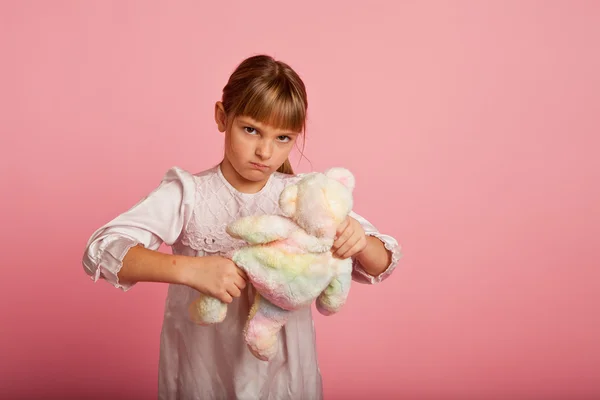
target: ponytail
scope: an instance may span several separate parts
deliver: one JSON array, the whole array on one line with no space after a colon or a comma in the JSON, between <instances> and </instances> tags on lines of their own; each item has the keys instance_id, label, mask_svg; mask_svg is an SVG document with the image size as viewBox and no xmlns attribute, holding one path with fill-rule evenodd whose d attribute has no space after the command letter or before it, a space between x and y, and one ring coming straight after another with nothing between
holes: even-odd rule
<instances>
[{"instance_id":1,"label":"ponytail","mask_svg":"<svg viewBox=\"0 0 600 400\"><path fill-rule=\"evenodd\" d=\"M286 159L284 163L278 168L277 172L283 173L284 174L294 175L294 172L290 162L289 159Z\"/></svg>"}]
</instances>

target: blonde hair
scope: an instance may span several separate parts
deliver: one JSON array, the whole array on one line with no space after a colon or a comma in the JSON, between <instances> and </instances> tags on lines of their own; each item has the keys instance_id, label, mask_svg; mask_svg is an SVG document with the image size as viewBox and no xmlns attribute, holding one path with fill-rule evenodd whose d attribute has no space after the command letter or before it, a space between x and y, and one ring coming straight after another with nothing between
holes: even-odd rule
<instances>
[{"instance_id":1,"label":"blonde hair","mask_svg":"<svg viewBox=\"0 0 600 400\"><path fill-rule=\"evenodd\" d=\"M306 130L306 118L308 105L305 85L299 76L290 66L267 55L256 55L243 60L231 75L223 90L222 101L225 113L233 118L239 116L247 116L263 123L285 130L300 132L304 135ZM289 174L294 174L290 161L288 159L278 168L278 172Z\"/></svg>"}]
</instances>

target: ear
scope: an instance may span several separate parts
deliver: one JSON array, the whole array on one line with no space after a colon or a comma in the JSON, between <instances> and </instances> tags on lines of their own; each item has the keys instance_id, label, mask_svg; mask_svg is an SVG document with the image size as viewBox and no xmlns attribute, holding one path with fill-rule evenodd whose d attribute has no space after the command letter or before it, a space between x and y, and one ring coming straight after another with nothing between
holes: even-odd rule
<instances>
[{"instance_id":1,"label":"ear","mask_svg":"<svg viewBox=\"0 0 600 400\"><path fill-rule=\"evenodd\" d=\"M347 169L339 167L334 167L325 171L325 175L330 178L337 180L345 186L351 191L353 191L355 186L355 179L352 173Z\"/></svg>"},{"instance_id":2,"label":"ear","mask_svg":"<svg viewBox=\"0 0 600 400\"><path fill-rule=\"evenodd\" d=\"M215 121L217 125L219 132L225 132L227 125L227 117L224 108L223 104L221 101L217 101L215 105Z\"/></svg>"},{"instance_id":3,"label":"ear","mask_svg":"<svg viewBox=\"0 0 600 400\"><path fill-rule=\"evenodd\" d=\"M279 204L285 216L289 217L293 216L296 212L296 203L298 192L298 185L290 185L283 190L281 194L279 200Z\"/></svg>"}]
</instances>

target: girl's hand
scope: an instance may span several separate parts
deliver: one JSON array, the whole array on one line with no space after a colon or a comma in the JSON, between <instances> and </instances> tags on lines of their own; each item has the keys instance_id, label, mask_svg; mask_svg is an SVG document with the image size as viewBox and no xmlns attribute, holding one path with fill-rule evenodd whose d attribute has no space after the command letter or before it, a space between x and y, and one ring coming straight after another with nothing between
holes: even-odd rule
<instances>
[{"instance_id":1,"label":"girl's hand","mask_svg":"<svg viewBox=\"0 0 600 400\"><path fill-rule=\"evenodd\" d=\"M341 223L337 229L336 239L331 249L334 251L334 256L341 259L345 259L357 255L363 250L364 250L367 244L367 240L365 232L360 223L355 219L351 217L347 217L345 221Z\"/></svg>"},{"instance_id":2,"label":"girl's hand","mask_svg":"<svg viewBox=\"0 0 600 400\"><path fill-rule=\"evenodd\" d=\"M226 303L231 303L234 297L239 297L241 294L241 290L245 288L247 277L244 271L239 268L234 262L227 258L219 256L205 256L203 257L194 257L186 269L184 284L205 294L216 298Z\"/></svg>"}]
</instances>

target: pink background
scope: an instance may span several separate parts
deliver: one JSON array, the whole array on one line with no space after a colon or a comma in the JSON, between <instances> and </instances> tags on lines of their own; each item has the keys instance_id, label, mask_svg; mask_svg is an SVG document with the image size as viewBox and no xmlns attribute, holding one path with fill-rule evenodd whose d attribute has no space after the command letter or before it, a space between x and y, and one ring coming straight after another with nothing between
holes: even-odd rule
<instances>
[{"instance_id":1,"label":"pink background","mask_svg":"<svg viewBox=\"0 0 600 400\"><path fill-rule=\"evenodd\" d=\"M213 105L233 68L246 56L265 52L287 61L301 73L309 90L310 119L306 153L312 164L302 161L296 169L304 171L342 164L357 175L356 210L399 240L406 254L394 275L379 287L354 286L345 312L329 319L316 315L322 371L327 399L567 399L600 398L600 279L598 251L600 232L600 139L600 8L595 1L399 1L339 2L63 1L3 1L0 6L0 143L2 244L0 352L0 393L7 398L151 398L156 395L157 358L165 285L143 284L125 294L103 282L94 285L84 273L80 258L91 231L128 208L156 186L165 171L174 164L197 172L220 160L222 140L213 121Z\"/></svg>"}]
</instances>

